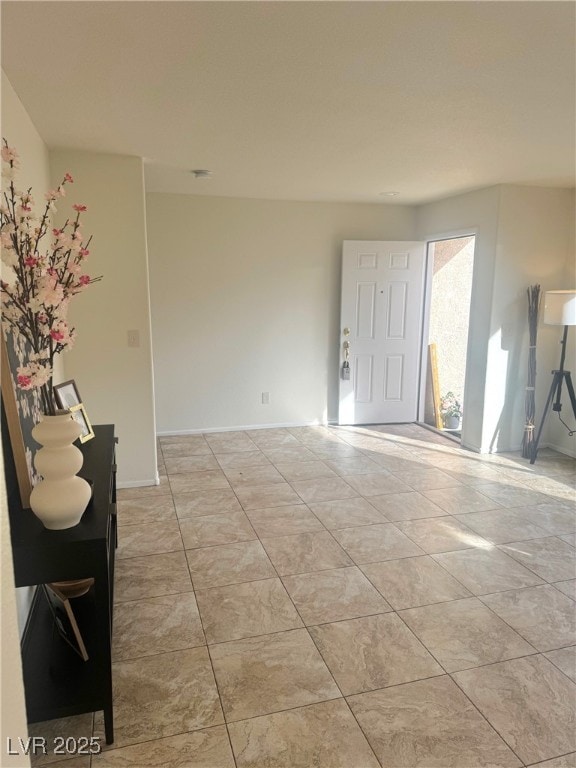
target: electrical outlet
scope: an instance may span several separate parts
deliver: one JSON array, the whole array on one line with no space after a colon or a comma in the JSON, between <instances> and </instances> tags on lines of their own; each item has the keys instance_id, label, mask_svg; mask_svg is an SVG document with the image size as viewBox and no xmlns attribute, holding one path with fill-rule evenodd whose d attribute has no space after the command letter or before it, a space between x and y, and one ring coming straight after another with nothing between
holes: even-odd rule
<instances>
[{"instance_id":1,"label":"electrical outlet","mask_svg":"<svg viewBox=\"0 0 576 768\"><path fill-rule=\"evenodd\" d=\"M140 347L140 339L139 330L129 330L127 333L127 339L128 347L133 347L135 348Z\"/></svg>"},{"instance_id":2,"label":"electrical outlet","mask_svg":"<svg viewBox=\"0 0 576 768\"><path fill-rule=\"evenodd\" d=\"M262 392L261 399L262 404L265 405L269 405L270 403L270 393L268 392Z\"/></svg>"}]
</instances>

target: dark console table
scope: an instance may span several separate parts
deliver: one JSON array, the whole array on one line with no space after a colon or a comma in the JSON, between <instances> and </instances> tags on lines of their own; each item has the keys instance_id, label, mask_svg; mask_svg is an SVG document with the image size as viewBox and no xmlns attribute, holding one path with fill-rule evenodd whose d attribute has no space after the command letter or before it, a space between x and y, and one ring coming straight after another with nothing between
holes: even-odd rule
<instances>
[{"instance_id":1,"label":"dark console table","mask_svg":"<svg viewBox=\"0 0 576 768\"><path fill-rule=\"evenodd\" d=\"M31 511L10 503L9 511L16 586L38 585L50 582L94 577L94 585L87 595L70 600L90 658L84 662L55 630L52 615L42 590L37 588L22 641L22 658L28 722L35 722L102 710L104 714L106 743L113 743L113 725L111 643L115 552L117 539L116 520L115 441L113 425L94 426L95 438L80 446L85 461L79 475L93 482L93 497L78 526L60 531L47 530Z\"/></svg>"}]
</instances>

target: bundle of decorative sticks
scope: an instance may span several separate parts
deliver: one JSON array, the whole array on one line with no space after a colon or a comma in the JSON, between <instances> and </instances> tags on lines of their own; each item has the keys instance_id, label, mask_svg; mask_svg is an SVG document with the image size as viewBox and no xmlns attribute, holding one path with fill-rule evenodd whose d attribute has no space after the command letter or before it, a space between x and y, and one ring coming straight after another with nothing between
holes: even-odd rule
<instances>
[{"instance_id":1,"label":"bundle of decorative sticks","mask_svg":"<svg viewBox=\"0 0 576 768\"><path fill-rule=\"evenodd\" d=\"M522 443L522 455L525 459L531 457L535 438L534 434L535 424L535 392L536 370L536 349L540 295L540 285L536 284L527 288L528 305L529 347L527 384L525 398L525 413L526 419Z\"/></svg>"}]
</instances>

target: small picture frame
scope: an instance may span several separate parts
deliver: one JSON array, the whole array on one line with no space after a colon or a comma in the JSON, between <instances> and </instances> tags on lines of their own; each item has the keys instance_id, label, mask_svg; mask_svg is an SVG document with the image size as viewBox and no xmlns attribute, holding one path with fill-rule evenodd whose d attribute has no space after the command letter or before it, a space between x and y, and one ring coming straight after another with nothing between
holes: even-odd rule
<instances>
[{"instance_id":1,"label":"small picture frame","mask_svg":"<svg viewBox=\"0 0 576 768\"><path fill-rule=\"evenodd\" d=\"M56 401L61 409L67 410L82 403L80 395L74 380L70 380L60 384L54 385L53 389Z\"/></svg>"},{"instance_id":2,"label":"small picture frame","mask_svg":"<svg viewBox=\"0 0 576 768\"><path fill-rule=\"evenodd\" d=\"M87 661L89 657L81 634L69 600L55 585L43 585L45 595L49 605L53 618L55 626L59 634L84 661Z\"/></svg>"},{"instance_id":3,"label":"small picture frame","mask_svg":"<svg viewBox=\"0 0 576 768\"><path fill-rule=\"evenodd\" d=\"M81 444L86 442L94 437L94 433L83 404L81 403L68 408L73 418L80 426L82 430L79 437Z\"/></svg>"}]
</instances>

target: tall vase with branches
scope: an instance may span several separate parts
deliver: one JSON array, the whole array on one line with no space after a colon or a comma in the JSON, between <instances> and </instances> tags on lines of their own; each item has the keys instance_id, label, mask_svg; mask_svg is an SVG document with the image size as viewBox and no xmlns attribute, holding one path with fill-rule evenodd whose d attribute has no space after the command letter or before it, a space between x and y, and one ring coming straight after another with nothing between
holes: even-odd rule
<instances>
[{"instance_id":1,"label":"tall vase with branches","mask_svg":"<svg viewBox=\"0 0 576 768\"><path fill-rule=\"evenodd\" d=\"M68 324L67 317L71 299L85 290L87 286L101 279L90 277L85 271L91 237L86 238L82 231L81 214L87 210L84 204L73 204L74 214L59 228L51 227L51 216L56 210L56 202L66 195L66 186L73 183L73 177L67 172L56 188L46 193L44 207L40 215L35 215L32 188L22 191L17 188L15 181L19 163L18 153L4 140L1 152L3 185L0 207L0 240L2 252L2 271L1 290L3 327L26 340L30 350L28 364L17 370L17 385L24 390L39 389L45 415L54 415L57 411L53 389L53 373L55 356L74 345L75 329Z\"/></svg>"},{"instance_id":2,"label":"tall vase with branches","mask_svg":"<svg viewBox=\"0 0 576 768\"><path fill-rule=\"evenodd\" d=\"M536 371L536 351L540 297L540 284L534 284L527 289L528 309L529 347L527 381L525 399L525 414L526 418L522 442L522 457L531 458L535 437L534 433L535 425L535 393Z\"/></svg>"},{"instance_id":3,"label":"tall vase with branches","mask_svg":"<svg viewBox=\"0 0 576 768\"><path fill-rule=\"evenodd\" d=\"M1 151L3 184L0 205L0 237L2 268L1 291L3 328L26 342L28 359L16 371L16 385L23 390L40 390L44 418L32 429L32 436L42 447L34 456L34 464L42 478L34 487L30 496L30 507L48 529L70 528L79 522L90 499L90 485L77 475L83 463L82 452L73 444L81 429L68 410L58 412L53 389L54 358L61 352L71 347L75 339L75 329L69 325L67 318L71 300L101 277L92 278L84 271L91 238L82 233L81 216L86 210L85 204L73 204L73 215L60 227L53 227L51 219L57 201L66 196L66 186L74 182L68 172L56 188L46 193L44 206L39 215L35 215L31 187L24 191L16 187L16 175L19 165L18 153L4 139Z\"/></svg>"}]
</instances>

